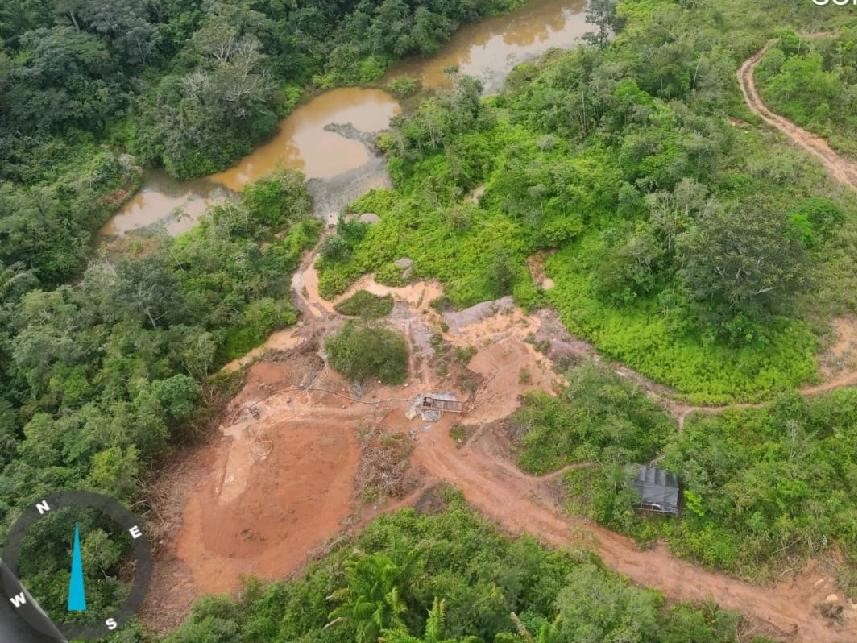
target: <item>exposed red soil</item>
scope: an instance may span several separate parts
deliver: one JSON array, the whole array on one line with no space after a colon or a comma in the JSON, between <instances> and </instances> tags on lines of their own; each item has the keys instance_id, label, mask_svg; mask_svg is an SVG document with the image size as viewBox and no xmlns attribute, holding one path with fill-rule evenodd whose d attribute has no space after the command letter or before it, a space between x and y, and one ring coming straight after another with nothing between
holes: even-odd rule
<instances>
[{"instance_id":1,"label":"exposed red soil","mask_svg":"<svg viewBox=\"0 0 857 643\"><path fill-rule=\"evenodd\" d=\"M714 598L723 607L743 612L760 633L802 641L853 641L857 636L857 618L847 613L845 625L830 625L814 608L835 591L835 581L813 561L799 574L771 587L753 585L710 571L676 558L662 544L647 550L639 550L632 540L585 521L566 515L555 505L551 491L545 480L525 475L512 465L498 461L492 442L484 433L459 450L440 425L436 429L423 437L413 458L433 477L450 482L460 489L470 504L512 533L528 533L555 547L589 548L595 550L608 566L642 585L657 588L672 600L700 601Z\"/></svg>"},{"instance_id":2,"label":"exposed red soil","mask_svg":"<svg viewBox=\"0 0 857 643\"><path fill-rule=\"evenodd\" d=\"M520 393L536 388L551 391L557 382L550 360L527 341L551 322L501 305L456 317L456 330L446 333L447 342L478 349L468 366L483 376L481 385L470 395L465 416L448 414L435 424L404 418L412 396L427 385L436 390L455 390L454 383L435 374L427 363L416 364L407 387L371 387L358 400L341 378L326 368L314 352L313 325L333 319L324 306L324 317L307 318L298 350L274 354L250 368L245 386L231 404L218 437L192 458L184 474L193 481L185 485L181 526L175 539L165 543L159 559L159 581L165 596L178 599L171 617L150 618L150 625L173 628L187 609L190 597L209 592L238 590L244 574L277 579L293 573L343 529L418 498L419 489L403 501L362 509L354 496L354 477L358 461L357 430L370 424L408 433L416 440L411 462L425 485L441 480L455 485L476 509L512 533L530 533L552 546L592 548L607 564L639 584L660 589L670 600L715 600L724 607L741 610L759 632L800 641L844 641L857 639L857 612L847 607L842 625L830 625L815 608L836 590L832 576L811 564L801 573L771 587L755 586L674 558L663 545L642 551L629 539L562 512L555 483L560 474L540 477L525 474L514 465L508 444L496 421L516 409ZM410 312L401 312L390 322L404 329L438 322L418 284L403 292L410 300ZM471 440L462 448L448 434L455 421L473 426ZM364 283L381 294L397 290ZM665 395L663 387L653 386L659 395Z\"/></svg>"},{"instance_id":3,"label":"exposed red soil","mask_svg":"<svg viewBox=\"0 0 857 643\"><path fill-rule=\"evenodd\" d=\"M221 447L211 475L202 481L189 495L176 547L177 555L191 567L197 589L205 594L237 590L242 574L271 579L287 575L303 562L310 551L338 532L349 514L353 477L356 470L358 451L353 429L346 423L322 421L285 421L273 423L256 438L266 442L265 448L270 448L263 467L254 466L257 460L250 457L236 457L236 445ZM239 480L240 489L225 499L221 497L230 481L233 486ZM229 474L230 479L219 481L220 476Z\"/></svg>"},{"instance_id":4,"label":"exposed red soil","mask_svg":"<svg viewBox=\"0 0 857 643\"><path fill-rule=\"evenodd\" d=\"M427 364L433 352L426 339L442 325L427 303L442 293L438 284L421 283L398 289L381 286L367 276L341 297L363 287L379 295L392 294L398 302L389 322L404 333L412 346L411 378L404 387L373 387L355 393L315 355L316 339L342 323L331 303L318 296L318 279L309 256L291 282L304 317L303 326L276 335L264 348L229 366L238 369L256 358L243 389L232 402L217 435L208 444L190 449L165 470L154 512L177 527L172 538L165 532L145 620L157 632L174 628L186 613L193 598L204 593L237 591L245 574L273 580L293 573L347 526L360 524L381 512L417 501L425 487L441 480L456 485L474 507L512 533L530 533L551 546L592 548L611 567L642 585L657 588L671 600L714 600L722 606L744 612L757 632L796 641L857 641L857 609L847 604L842 623L832 625L816 608L835 593L834 575L814 561L774 586L756 586L677 559L662 545L642 551L629 539L563 512L557 498L556 481L562 472L542 477L526 475L515 466L497 421L517 408L520 394L533 389L552 391L558 382L550 357L600 359L595 349L559 328L550 314L529 316L509 305L483 306L456 316L444 338L458 347L473 346L478 350L467 366L481 376L481 384L469 397L464 417L448 414L434 425L404 418L411 399L420 390L455 390L455 382L437 375ZM357 429L370 424L409 433L416 442L411 461L424 482L405 499L383 505L361 508L353 495L359 455ZM764 119L821 160L836 179L857 190L857 170L822 141L768 110L753 85L753 71L762 51L743 65L738 75L749 105ZM806 396L857 383L857 371L850 362L854 324L842 322L823 368L824 384L803 389ZM690 412L720 413L725 407L696 407L684 404L674 392L621 365L606 363L668 409L681 423ZM469 424L471 438L463 448L448 435L454 422ZM529 339L547 344L547 356L535 351ZM537 278L543 274L539 260L531 265Z\"/></svg>"}]
</instances>

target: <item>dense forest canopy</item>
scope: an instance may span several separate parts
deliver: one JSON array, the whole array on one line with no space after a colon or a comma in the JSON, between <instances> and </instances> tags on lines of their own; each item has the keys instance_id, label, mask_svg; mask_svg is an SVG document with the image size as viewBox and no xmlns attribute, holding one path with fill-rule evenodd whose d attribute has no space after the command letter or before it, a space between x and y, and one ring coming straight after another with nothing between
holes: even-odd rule
<instances>
[{"instance_id":1,"label":"dense forest canopy","mask_svg":"<svg viewBox=\"0 0 857 643\"><path fill-rule=\"evenodd\" d=\"M92 234L140 184L140 166L163 167L174 176L188 178L226 168L268 136L306 90L375 81L395 58L433 52L462 23L512 5L514 0L408 2L401 0L346 2L269 2L248 0L28 1L0 6L0 263L13 270L29 270L49 287L80 273L85 263Z\"/></svg>"},{"instance_id":2,"label":"dense forest canopy","mask_svg":"<svg viewBox=\"0 0 857 643\"><path fill-rule=\"evenodd\" d=\"M206 419L205 406L212 403L218 386L208 378L221 364L260 343L273 330L295 323L298 314L288 299L289 275L298 264L302 252L315 244L322 222L309 217L310 202L300 173L287 173L271 176L247 187L239 202L214 207L195 229L174 239L164 235L149 240L137 255L94 260L78 283L47 290L36 288L25 277L4 275L5 305L0 309L3 325L3 394L0 404L0 530L3 535L19 509L58 489L85 488L128 501L137 494L139 481L169 446ZM57 600L45 608L57 609L62 601L62 579L69 575L65 557L42 556L31 587ZM90 531L83 539L83 548L95 556L85 561L93 589L102 576L114 571L115 558L96 556L98 534Z\"/></svg>"}]
</instances>

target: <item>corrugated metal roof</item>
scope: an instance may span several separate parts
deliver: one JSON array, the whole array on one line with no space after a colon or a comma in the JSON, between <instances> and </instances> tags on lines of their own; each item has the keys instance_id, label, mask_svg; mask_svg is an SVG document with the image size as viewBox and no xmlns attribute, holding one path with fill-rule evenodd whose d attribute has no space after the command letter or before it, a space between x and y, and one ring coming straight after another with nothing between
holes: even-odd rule
<instances>
[{"instance_id":1,"label":"corrugated metal roof","mask_svg":"<svg viewBox=\"0 0 857 643\"><path fill-rule=\"evenodd\" d=\"M632 465L636 468L636 472L631 483L640 495L640 506L668 513L678 513L679 507L679 484L675 475L665 470L648 465Z\"/></svg>"}]
</instances>

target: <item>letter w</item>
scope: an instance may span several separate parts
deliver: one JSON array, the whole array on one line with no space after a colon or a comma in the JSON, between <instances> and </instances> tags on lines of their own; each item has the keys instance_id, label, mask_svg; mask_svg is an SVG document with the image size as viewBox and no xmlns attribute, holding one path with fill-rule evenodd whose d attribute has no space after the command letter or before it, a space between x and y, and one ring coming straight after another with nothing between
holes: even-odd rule
<instances>
[{"instance_id":1,"label":"letter w","mask_svg":"<svg viewBox=\"0 0 857 643\"><path fill-rule=\"evenodd\" d=\"M22 592L10 598L11 602L15 608L19 608L27 603L26 597L24 593Z\"/></svg>"}]
</instances>

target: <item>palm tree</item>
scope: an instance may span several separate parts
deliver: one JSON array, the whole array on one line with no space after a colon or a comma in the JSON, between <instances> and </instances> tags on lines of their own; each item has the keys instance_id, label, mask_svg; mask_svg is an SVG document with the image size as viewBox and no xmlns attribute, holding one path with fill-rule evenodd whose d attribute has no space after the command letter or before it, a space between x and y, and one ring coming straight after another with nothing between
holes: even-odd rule
<instances>
[{"instance_id":1,"label":"palm tree","mask_svg":"<svg viewBox=\"0 0 857 643\"><path fill-rule=\"evenodd\" d=\"M527 643L560 643L559 633L560 615L558 615L552 623L543 625L540 629L537 637L533 637L524 624L514 611L510 616L517 629L520 636Z\"/></svg>"},{"instance_id":2,"label":"palm tree","mask_svg":"<svg viewBox=\"0 0 857 643\"><path fill-rule=\"evenodd\" d=\"M343 621L351 622L356 628L357 643L376 643L381 632L387 629L400 629L405 627L400 615L406 610L406 606L400 595L400 590L409 571L410 564L400 567L384 554L377 553L370 555L361 555L347 565L348 585L330 595L328 599L343 602L330 613L328 627Z\"/></svg>"},{"instance_id":3,"label":"palm tree","mask_svg":"<svg viewBox=\"0 0 857 643\"><path fill-rule=\"evenodd\" d=\"M455 640L443 638L443 632L445 617L445 610L446 604L445 599L439 599L435 596L432 607L428 612L428 618L425 626L424 635L422 639L417 638L411 635L405 627L401 627L394 630L385 630L381 639L382 643L456 643Z\"/></svg>"}]
</instances>

